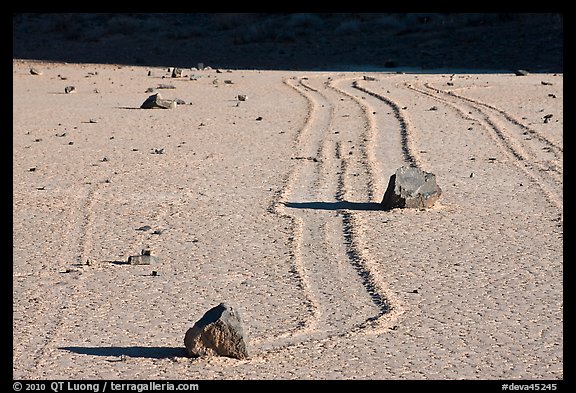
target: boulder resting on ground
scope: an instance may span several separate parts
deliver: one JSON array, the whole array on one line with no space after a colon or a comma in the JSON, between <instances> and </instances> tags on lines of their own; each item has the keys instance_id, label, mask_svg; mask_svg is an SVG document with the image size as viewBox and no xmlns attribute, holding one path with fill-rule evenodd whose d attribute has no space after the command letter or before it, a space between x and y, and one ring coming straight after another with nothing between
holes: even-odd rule
<instances>
[{"instance_id":1,"label":"boulder resting on ground","mask_svg":"<svg viewBox=\"0 0 576 393\"><path fill-rule=\"evenodd\" d=\"M218 355L240 359L245 359L249 357L247 341L239 314L236 309L225 303L221 303L207 311L202 318L195 323L185 334L184 343L189 355L194 357Z\"/></svg>"},{"instance_id":2,"label":"boulder resting on ground","mask_svg":"<svg viewBox=\"0 0 576 393\"><path fill-rule=\"evenodd\" d=\"M421 208L423 209L432 207L442 194L442 190L437 184L435 175L415 167L402 166L391 176L381 204L383 210L389 210L395 208Z\"/></svg>"},{"instance_id":3,"label":"boulder resting on ground","mask_svg":"<svg viewBox=\"0 0 576 393\"><path fill-rule=\"evenodd\" d=\"M175 100L163 99L159 92L148 97L142 104L140 108L143 109L154 109L152 108L170 109L175 108L177 104Z\"/></svg>"}]
</instances>

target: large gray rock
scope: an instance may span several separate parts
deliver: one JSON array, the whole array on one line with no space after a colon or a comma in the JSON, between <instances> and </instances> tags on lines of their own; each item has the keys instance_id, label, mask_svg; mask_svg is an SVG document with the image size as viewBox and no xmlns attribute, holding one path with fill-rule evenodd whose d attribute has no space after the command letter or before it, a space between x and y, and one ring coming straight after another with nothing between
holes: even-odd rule
<instances>
[{"instance_id":1,"label":"large gray rock","mask_svg":"<svg viewBox=\"0 0 576 393\"><path fill-rule=\"evenodd\" d=\"M442 191L436 183L436 178L434 174L423 171L419 168L402 166L391 176L381 204L383 209L388 210L395 208L431 208L441 195Z\"/></svg>"},{"instance_id":2,"label":"large gray rock","mask_svg":"<svg viewBox=\"0 0 576 393\"><path fill-rule=\"evenodd\" d=\"M161 93L157 93L150 96L145 100L141 106L142 109L154 109L152 108L170 109L175 108L177 104L175 100L163 99L160 94Z\"/></svg>"},{"instance_id":3,"label":"large gray rock","mask_svg":"<svg viewBox=\"0 0 576 393\"><path fill-rule=\"evenodd\" d=\"M239 314L235 309L224 303L222 303L217 306L207 311L202 318L195 323L186 333L184 340L185 347L190 355L194 357L205 356L212 356L216 355L242 359L248 358L249 354L247 344L247 339L244 332Z\"/></svg>"}]
</instances>

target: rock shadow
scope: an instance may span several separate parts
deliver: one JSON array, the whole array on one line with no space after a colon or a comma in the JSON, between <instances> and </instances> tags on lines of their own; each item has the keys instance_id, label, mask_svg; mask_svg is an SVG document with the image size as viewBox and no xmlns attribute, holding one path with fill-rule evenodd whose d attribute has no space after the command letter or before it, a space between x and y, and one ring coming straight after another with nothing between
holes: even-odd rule
<instances>
[{"instance_id":1,"label":"rock shadow","mask_svg":"<svg viewBox=\"0 0 576 393\"><path fill-rule=\"evenodd\" d=\"M160 359L164 359L176 357L189 357L185 348L183 347L150 347L135 346L131 347L63 347L59 348L73 353L86 355L110 357L118 357L122 356L139 358Z\"/></svg>"},{"instance_id":2,"label":"rock shadow","mask_svg":"<svg viewBox=\"0 0 576 393\"><path fill-rule=\"evenodd\" d=\"M383 211L382 207L380 203L368 202L359 202L340 201L336 202L284 202L283 205L289 208L305 209L324 210L328 210L332 211L337 210L345 210L368 211Z\"/></svg>"}]
</instances>

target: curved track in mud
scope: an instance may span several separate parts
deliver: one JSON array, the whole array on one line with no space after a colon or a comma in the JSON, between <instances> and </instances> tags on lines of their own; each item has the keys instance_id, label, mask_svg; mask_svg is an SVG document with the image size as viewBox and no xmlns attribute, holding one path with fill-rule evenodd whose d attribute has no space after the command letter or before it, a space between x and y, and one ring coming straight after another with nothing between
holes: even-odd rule
<instances>
[{"instance_id":1,"label":"curved track in mud","mask_svg":"<svg viewBox=\"0 0 576 393\"><path fill-rule=\"evenodd\" d=\"M307 99L308 105L304 126L297 132L294 143L294 165L286 177L284 188L277 193L268 210L292 221L294 235L292 242L293 270L298 278L298 285L305 293L309 303L309 316L302 327L265 340L262 345L264 349L272 349L305 341L358 332L381 332L387 321L398 316L402 311L402 306L389 293L384 278L376 275L375 262L364 244L360 211L379 210L379 199L386 185L381 175L381 163L377 162L374 149L378 135L372 108L353 94L357 84L349 78L336 79L316 76L284 79L284 83ZM403 152L405 163L414 165L417 161L409 146L408 120L398 112L395 131L404 142L394 147L400 156ZM397 104L390 100L384 103L398 111Z\"/></svg>"},{"instance_id":2,"label":"curved track in mud","mask_svg":"<svg viewBox=\"0 0 576 393\"><path fill-rule=\"evenodd\" d=\"M509 113L492 105L457 94L449 90L444 90L434 87L429 83L404 83L405 88L432 98L455 111L461 118L473 121L481 125L499 148L518 169L530 177L535 184L541 189L545 197L553 206L562 211L563 207L562 194L562 172L560 168L560 162L562 158L563 148L532 128L516 119Z\"/></svg>"}]
</instances>

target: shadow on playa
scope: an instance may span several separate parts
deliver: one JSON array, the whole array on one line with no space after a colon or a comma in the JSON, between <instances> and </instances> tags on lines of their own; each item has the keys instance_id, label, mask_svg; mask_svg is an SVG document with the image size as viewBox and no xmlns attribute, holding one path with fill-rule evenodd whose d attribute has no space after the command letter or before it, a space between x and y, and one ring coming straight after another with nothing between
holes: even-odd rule
<instances>
[{"instance_id":1,"label":"shadow on playa","mask_svg":"<svg viewBox=\"0 0 576 393\"><path fill-rule=\"evenodd\" d=\"M339 201L337 202L284 202L283 205L289 208L305 209L326 210L345 210L368 211L379 211L383 210L380 203L366 202L357 202Z\"/></svg>"},{"instance_id":2,"label":"shadow on playa","mask_svg":"<svg viewBox=\"0 0 576 393\"><path fill-rule=\"evenodd\" d=\"M79 354L96 356L115 357L122 357L122 356L139 358L162 359L177 357L188 357L185 347L148 347L134 346L132 347L61 347L60 349Z\"/></svg>"}]
</instances>

